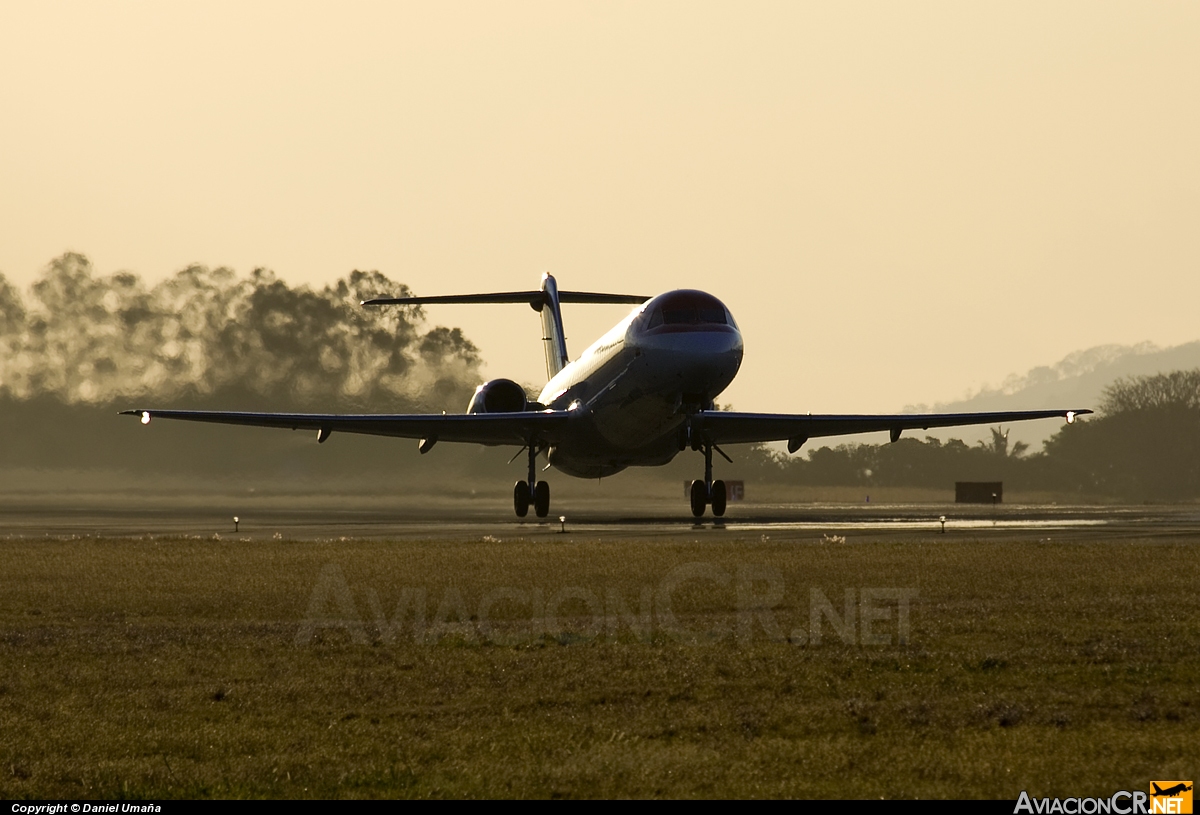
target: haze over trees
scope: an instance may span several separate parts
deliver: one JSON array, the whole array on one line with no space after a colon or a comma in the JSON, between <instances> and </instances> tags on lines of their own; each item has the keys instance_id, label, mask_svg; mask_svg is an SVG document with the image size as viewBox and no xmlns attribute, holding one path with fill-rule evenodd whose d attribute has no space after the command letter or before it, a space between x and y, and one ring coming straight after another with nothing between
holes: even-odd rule
<instances>
[{"instance_id":1,"label":"haze over trees","mask_svg":"<svg viewBox=\"0 0 1200 815\"><path fill-rule=\"evenodd\" d=\"M65 404L112 404L119 400L152 397L161 403L202 401L211 406L314 408L364 410L462 409L478 379L478 349L457 329L425 326L420 307L361 308L359 300L379 295L403 296L409 289L377 272L355 271L318 291L291 287L265 268L241 278L228 268L192 265L150 287L132 272L99 277L86 256L70 252L50 262L25 298L0 275L0 395L19 401L49 396Z\"/></svg>"},{"instance_id":2,"label":"haze over trees","mask_svg":"<svg viewBox=\"0 0 1200 815\"><path fill-rule=\"evenodd\" d=\"M359 300L378 295L403 296L409 289L377 272L354 271L319 290L289 285L264 268L241 277L228 268L192 265L151 286L131 272L99 276L86 256L69 252L53 260L24 294L0 275L0 418L11 431L0 448L0 471L9 489L24 489L30 472L120 471L142 479L153 472L205 478L205 483L244 476L279 485L305 479L333 487L360 472L408 474L395 463L409 448L393 440L342 437L319 448L310 435L195 425L142 433L137 422L116 412L141 407L331 412L463 411L481 377L479 352L459 329L427 325L420 307L362 308ZM440 456L440 464L461 471L482 458L474 450Z\"/></svg>"}]
</instances>

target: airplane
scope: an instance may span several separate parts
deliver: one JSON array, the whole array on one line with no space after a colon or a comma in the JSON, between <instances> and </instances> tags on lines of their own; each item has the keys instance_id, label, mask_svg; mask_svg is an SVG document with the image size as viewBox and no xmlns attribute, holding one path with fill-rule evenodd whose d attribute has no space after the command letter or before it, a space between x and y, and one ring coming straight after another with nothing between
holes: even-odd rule
<instances>
[{"instance_id":1,"label":"airplane","mask_svg":"<svg viewBox=\"0 0 1200 815\"><path fill-rule=\"evenodd\" d=\"M1179 783L1164 790L1159 787L1156 783L1151 782L1154 791L1150 794L1155 797L1161 796L1174 797L1183 792L1189 791L1194 788L1185 782Z\"/></svg>"},{"instance_id":2,"label":"airplane","mask_svg":"<svg viewBox=\"0 0 1200 815\"><path fill-rule=\"evenodd\" d=\"M362 301L362 306L489 303L526 303L540 313L548 381L534 401L516 381L500 378L483 383L475 391L464 414L306 414L140 409L120 411L149 424L153 417L228 424L311 430L323 444L334 431L416 439L422 455L440 441L520 446L527 455L527 477L513 485L515 515L525 518L531 505L538 519L548 516L550 504L550 484L537 478L537 456L565 475L590 479L610 476L630 466L664 466L687 448L704 454L703 478L690 482L690 510L697 519L710 507L714 516L724 516L727 498L725 482L713 479L713 452L732 462L720 445L785 441L791 454L812 438L885 431L895 443L903 431L1060 417L1071 423L1090 409L934 414L839 415L752 413L715 410L715 399L734 380L743 359L743 337L731 312L717 297L700 290L682 289L649 296L559 290L554 276L544 272L539 290L412 297L383 297ZM635 304L633 311L573 360L568 357L561 311L561 303Z\"/></svg>"}]
</instances>

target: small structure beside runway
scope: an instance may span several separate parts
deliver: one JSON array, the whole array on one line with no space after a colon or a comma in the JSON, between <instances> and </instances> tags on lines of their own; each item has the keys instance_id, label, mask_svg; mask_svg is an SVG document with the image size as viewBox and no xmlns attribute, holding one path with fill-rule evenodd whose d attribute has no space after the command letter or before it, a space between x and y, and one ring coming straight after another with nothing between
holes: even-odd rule
<instances>
[{"instance_id":1,"label":"small structure beside runway","mask_svg":"<svg viewBox=\"0 0 1200 815\"><path fill-rule=\"evenodd\" d=\"M1003 502L1003 482L955 482L955 503L981 504L998 504Z\"/></svg>"}]
</instances>

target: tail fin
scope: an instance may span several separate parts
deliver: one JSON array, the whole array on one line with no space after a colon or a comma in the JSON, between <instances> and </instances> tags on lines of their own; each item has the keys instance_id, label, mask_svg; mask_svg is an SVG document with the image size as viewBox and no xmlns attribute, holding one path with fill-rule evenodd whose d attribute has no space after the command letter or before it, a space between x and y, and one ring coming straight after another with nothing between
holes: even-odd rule
<instances>
[{"instance_id":1,"label":"tail fin","mask_svg":"<svg viewBox=\"0 0 1200 815\"><path fill-rule=\"evenodd\" d=\"M568 361L559 295L554 277L548 273L543 273L541 291L544 299L533 307L541 313L542 331L548 381L564 368Z\"/></svg>"},{"instance_id":2,"label":"tail fin","mask_svg":"<svg viewBox=\"0 0 1200 815\"><path fill-rule=\"evenodd\" d=\"M405 305L467 303L508 303L525 302L541 314L548 379L558 373L568 362L560 303L581 303L640 304L651 298L646 296L589 292L559 291L553 276L544 272L542 279L542 288L538 291L524 291L394 298L382 297L362 301L361 305Z\"/></svg>"}]
</instances>

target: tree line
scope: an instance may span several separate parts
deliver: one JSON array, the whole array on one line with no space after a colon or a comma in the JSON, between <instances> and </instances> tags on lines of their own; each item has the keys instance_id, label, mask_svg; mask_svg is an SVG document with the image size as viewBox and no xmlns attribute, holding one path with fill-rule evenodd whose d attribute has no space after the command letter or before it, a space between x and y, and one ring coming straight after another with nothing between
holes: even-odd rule
<instances>
[{"instance_id":1,"label":"tree line","mask_svg":"<svg viewBox=\"0 0 1200 815\"><path fill-rule=\"evenodd\" d=\"M99 276L86 256L68 252L50 263L24 295L0 274L0 418L23 431L0 448L0 466L91 466L96 461L119 465L139 448L119 435L132 429L122 425L110 441L115 408L129 408L145 397L160 406L374 412L461 411L481 378L479 350L456 328L427 325L420 307L362 308L358 301L380 295L405 296L409 288L375 271L355 271L320 289L290 286L265 268L241 277L228 268L191 265L150 287L132 272ZM893 486L950 489L955 481L1003 481L1009 491L1047 491L1130 500L1192 500L1200 497L1200 373L1200 369L1117 380L1106 389L1094 415L1064 426L1037 453L1009 440L1006 428L993 428L990 441L977 444L906 437L892 444L811 445L798 455L788 457L766 446L740 451L738 469L754 481L807 486ZM285 443L270 434L237 436L243 462L255 461L255 444L265 450ZM193 460L201 460L220 435L197 430ZM390 466L391 447L371 446L378 467Z\"/></svg>"},{"instance_id":2,"label":"tree line","mask_svg":"<svg viewBox=\"0 0 1200 815\"><path fill-rule=\"evenodd\" d=\"M361 308L360 301L377 295L405 296L409 288L375 271L355 271L318 290L290 286L263 267L242 278L228 268L191 265L150 287L132 272L98 276L87 256L68 252L49 263L24 295L0 274L0 397L18 401L49 397L65 404L109 404L145 396L176 404L202 401L209 406L276 407L284 401L299 408L317 407L367 410L462 409L478 381L480 360L476 347L456 328L426 327L421 307Z\"/></svg>"}]
</instances>

